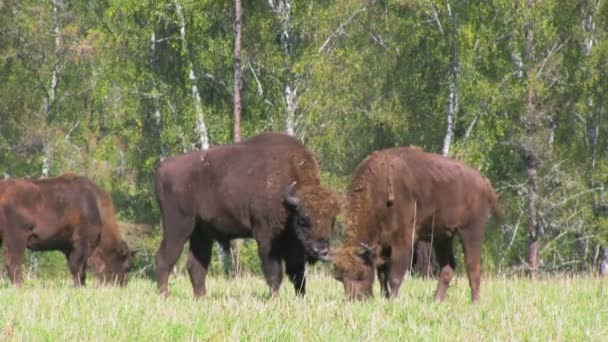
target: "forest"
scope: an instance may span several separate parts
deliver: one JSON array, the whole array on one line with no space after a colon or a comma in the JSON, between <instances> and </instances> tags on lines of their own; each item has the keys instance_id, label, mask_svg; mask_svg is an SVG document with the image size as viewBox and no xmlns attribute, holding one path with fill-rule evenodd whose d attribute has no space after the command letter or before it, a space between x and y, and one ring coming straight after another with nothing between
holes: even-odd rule
<instances>
[{"instance_id":1,"label":"forest","mask_svg":"<svg viewBox=\"0 0 608 342\"><path fill-rule=\"evenodd\" d=\"M315 154L322 170L323 182L343 193L356 166L367 155L382 148L413 145L466 162L492 181L504 208L505 218L488 226L483 251L483 272L593 272L608 259L608 2L599 0L459 0L332 0L235 0L134 0L68 1L0 0L0 177L53 177L69 171L88 176L111 193L124 231L137 254L138 272L151 272L160 234L160 214L154 197L153 172L163 158L240 140L263 132L282 131L298 137ZM243 267L254 272L259 268L254 246L245 243L242 254ZM39 252L27 260L31 264L55 262Z\"/></svg>"}]
</instances>

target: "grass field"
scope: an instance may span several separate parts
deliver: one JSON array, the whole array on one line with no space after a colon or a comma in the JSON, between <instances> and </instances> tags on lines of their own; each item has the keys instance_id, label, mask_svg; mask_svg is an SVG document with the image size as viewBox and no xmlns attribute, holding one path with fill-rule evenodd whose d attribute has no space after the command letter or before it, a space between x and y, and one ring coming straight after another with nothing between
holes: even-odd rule
<instances>
[{"instance_id":1,"label":"grass field","mask_svg":"<svg viewBox=\"0 0 608 342\"><path fill-rule=\"evenodd\" d=\"M399 298L393 301L377 298L361 302L350 302L343 299L343 289L332 278L314 273L309 279L307 297L294 298L292 285L284 281L279 298L269 298L267 289L261 277L248 276L238 279L212 278L208 280L208 298L193 302L189 280L184 276L173 277L171 283L171 297L163 300L156 295L155 283L147 279L132 279L126 288L100 287L95 283L84 289L74 289L67 280L63 281L45 279L29 280L23 289L15 289L4 279L0 281L0 340L17 340L28 341L99 340L103 341L130 340L152 341L163 340L257 340L285 341L438 340L443 341L500 340L605 341L608 335L608 281L590 277L550 278L541 280L496 278L482 279L482 299L479 305L470 304L467 278L456 278L444 304L433 304L431 300L436 284L434 280L406 279Z\"/></svg>"}]
</instances>

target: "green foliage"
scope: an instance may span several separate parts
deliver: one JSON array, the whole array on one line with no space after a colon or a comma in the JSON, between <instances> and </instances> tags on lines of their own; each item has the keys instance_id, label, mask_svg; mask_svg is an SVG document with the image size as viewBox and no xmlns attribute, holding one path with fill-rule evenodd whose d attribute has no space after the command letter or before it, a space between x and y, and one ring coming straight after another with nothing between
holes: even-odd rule
<instances>
[{"instance_id":1,"label":"green foliage","mask_svg":"<svg viewBox=\"0 0 608 342\"><path fill-rule=\"evenodd\" d=\"M594 1L567 2L558 0L518 2L495 0L481 2L352 0L292 2L290 11L281 13L268 2L244 1L242 128L244 138L261 132L285 130L292 110L296 135L309 146L321 163L323 182L343 192L356 165L372 151L388 147L415 144L435 153L442 150L453 63L458 67L457 87L459 100L450 155L477 168L495 184L506 212L503 223L491 223L483 252L487 270L506 271L521 266L527 247L527 178L522 147L533 146L539 155L539 215L546 228L540 244L544 271L589 269L595 265L597 247L608 244L608 131L606 86L608 74L608 4ZM112 193L121 221L151 225L154 233L137 241L145 251L137 267L149 270L158 241L160 216L153 194L153 172L162 158L201 148L199 119L192 87L200 92L202 113L212 145L232 143L233 41L233 2L215 0L193 1L151 1L111 0L98 2L59 2L57 28L51 2L5 1L0 4L0 176L37 177L41 175L45 146L50 147L51 176L70 171L86 174ZM259 270L254 244L245 243L242 254L249 270ZM58 76L57 99L51 100L53 70ZM182 41L178 4L183 8L185 41ZM289 109L287 89L298 89ZM58 47L55 30L60 32Z\"/></svg>"}]
</instances>

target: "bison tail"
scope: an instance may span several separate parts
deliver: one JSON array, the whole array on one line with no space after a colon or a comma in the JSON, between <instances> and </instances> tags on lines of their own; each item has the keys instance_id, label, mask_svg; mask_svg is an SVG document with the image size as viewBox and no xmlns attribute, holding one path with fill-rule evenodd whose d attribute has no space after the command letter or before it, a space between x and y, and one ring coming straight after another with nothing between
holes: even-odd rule
<instances>
[{"instance_id":1,"label":"bison tail","mask_svg":"<svg viewBox=\"0 0 608 342\"><path fill-rule=\"evenodd\" d=\"M484 177L484 178L486 185L486 192L492 213L494 217L500 219L502 218L504 214L502 206L499 200L494 188L491 183L490 180Z\"/></svg>"}]
</instances>

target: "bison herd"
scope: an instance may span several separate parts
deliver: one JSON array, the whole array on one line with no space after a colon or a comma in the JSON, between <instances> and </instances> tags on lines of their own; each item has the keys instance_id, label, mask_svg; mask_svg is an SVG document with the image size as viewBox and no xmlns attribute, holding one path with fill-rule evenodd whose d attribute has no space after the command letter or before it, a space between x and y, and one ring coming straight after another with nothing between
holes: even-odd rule
<instances>
[{"instance_id":1,"label":"bison herd","mask_svg":"<svg viewBox=\"0 0 608 342\"><path fill-rule=\"evenodd\" d=\"M321 183L318 163L311 152L295 138L281 133L264 133L241 143L217 146L208 150L193 152L161 161L155 176L156 198L161 211L163 236L156 257L158 289L161 295L168 295L168 279L185 245L189 241L187 267L195 298L206 294L205 282L212 253L213 241L225 247L235 238L251 238L256 241L265 279L273 295L278 292L283 276L283 268L297 295L304 295L306 288L306 264L319 261L333 263L335 278L342 283L348 298L371 297L374 279L377 274L382 294L390 298L397 295L405 274L411 267L417 242L429 244L434 250L439 268L436 302L443 300L455 268L452 239L457 234L461 242L473 301L479 300L481 245L489 213L500 215L500 207L492 184L476 170L456 160L426 152L417 147L398 147L374 152L361 162L355 170L344 198ZM124 284L131 265L132 253L120 236L111 198L108 193L85 177L66 173L58 178L38 179L8 179L0 182L0 243L6 246L5 266L10 279L17 286L22 285L21 266L26 248L35 251L58 250L64 253L76 286L84 286L87 262L105 282ZM331 246L335 223L342 207L344 220L344 243L340 246Z\"/></svg>"}]
</instances>

